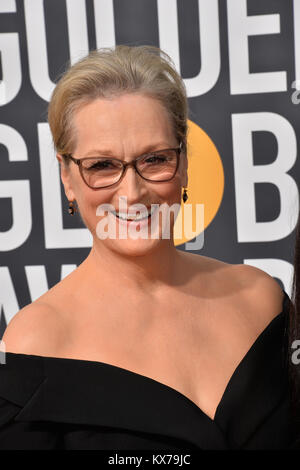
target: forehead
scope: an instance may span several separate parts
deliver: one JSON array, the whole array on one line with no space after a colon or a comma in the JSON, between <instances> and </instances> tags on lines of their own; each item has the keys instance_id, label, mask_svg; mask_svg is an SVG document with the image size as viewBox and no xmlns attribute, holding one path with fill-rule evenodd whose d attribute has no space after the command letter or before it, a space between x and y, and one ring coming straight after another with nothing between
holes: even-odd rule
<instances>
[{"instance_id":1,"label":"forehead","mask_svg":"<svg viewBox=\"0 0 300 470\"><path fill-rule=\"evenodd\" d=\"M166 109L158 100L148 96L139 94L125 94L120 96L109 99L97 99L89 103L84 105L74 113L73 122L73 126L75 134L77 152L82 151L87 152L93 148L97 148L102 146L116 152L133 152L138 151L142 144L146 146L152 143L155 145L155 141L163 143L164 141L167 146L176 144L176 141L170 117Z\"/></svg>"}]
</instances>

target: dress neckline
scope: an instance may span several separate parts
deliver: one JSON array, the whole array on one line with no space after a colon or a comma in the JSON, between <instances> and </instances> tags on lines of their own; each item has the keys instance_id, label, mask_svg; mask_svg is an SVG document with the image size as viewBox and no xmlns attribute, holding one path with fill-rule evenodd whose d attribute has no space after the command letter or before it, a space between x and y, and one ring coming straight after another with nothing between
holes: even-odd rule
<instances>
[{"instance_id":1,"label":"dress neckline","mask_svg":"<svg viewBox=\"0 0 300 470\"><path fill-rule=\"evenodd\" d=\"M7 352L8 358L16 358L18 357L28 359L32 358L35 359L45 361L49 364L70 364L74 365L79 364L82 366L89 366L95 368L106 368L117 373L128 377L132 377L140 381L145 381L160 389L164 392L168 392L183 401L192 408L206 420L213 424L217 422L219 417L222 413L223 404L231 394L234 382L238 380L242 370L245 369L259 347L262 346L264 338L271 333L272 329L280 322L284 314L288 314L287 306L290 300L286 292L284 291L284 295L282 311L273 318L266 326L257 337L240 361L229 378L220 400L215 411L213 419L206 413L191 399L183 393L172 387L149 376L106 362L92 360L76 358L58 357L19 353Z\"/></svg>"}]
</instances>

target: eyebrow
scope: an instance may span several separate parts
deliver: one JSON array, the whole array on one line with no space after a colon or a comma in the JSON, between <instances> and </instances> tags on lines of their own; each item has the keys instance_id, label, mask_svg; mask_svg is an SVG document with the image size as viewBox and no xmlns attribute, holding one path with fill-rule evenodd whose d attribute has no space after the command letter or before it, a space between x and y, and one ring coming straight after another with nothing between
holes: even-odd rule
<instances>
[{"instance_id":1,"label":"eyebrow","mask_svg":"<svg viewBox=\"0 0 300 470\"><path fill-rule=\"evenodd\" d=\"M138 156L145 154L149 152L154 151L161 150L169 148L175 148L172 145L164 143L159 143L155 144L151 144L145 147L144 148L144 149ZM115 157L118 158L115 153L110 150L111 149L107 149L103 148L105 149L93 149L89 151L85 154L85 157L90 157L99 155Z\"/></svg>"}]
</instances>

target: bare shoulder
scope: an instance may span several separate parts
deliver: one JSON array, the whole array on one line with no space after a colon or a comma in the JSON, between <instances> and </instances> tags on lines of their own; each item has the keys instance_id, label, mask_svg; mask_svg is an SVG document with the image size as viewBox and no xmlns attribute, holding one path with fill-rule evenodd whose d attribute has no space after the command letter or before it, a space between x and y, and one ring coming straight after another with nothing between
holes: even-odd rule
<instances>
[{"instance_id":1,"label":"bare shoulder","mask_svg":"<svg viewBox=\"0 0 300 470\"><path fill-rule=\"evenodd\" d=\"M60 346L63 342L63 338L65 334L65 329L63 326L63 318L59 313L52 305L45 302L35 301L21 309L12 319L9 323L2 338L6 351L9 352L50 356L55 354L55 351L58 351Z\"/></svg>"},{"instance_id":2,"label":"bare shoulder","mask_svg":"<svg viewBox=\"0 0 300 470\"><path fill-rule=\"evenodd\" d=\"M224 304L228 304L230 308L233 308L242 313L246 321L252 323L255 330L263 329L267 324L281 312L283 307L284 293L278 282L271 276L263 270L253 266L244 264L232 264L213 258L202 256L199 259L200 265L204 266L205 271L208 275L206 286L211 285L211 290L216 297L219 296Z\"/></svg>"},{"instance_id":3,"label":"bare shoulder","mask_svg":"<svg viewBox=\"0 0 300 470\"><path fill-rule=\"evenodd\" d=\"M265 326L282 311L284 296L284 292L277 281L274 278L264 271L251 265L240 264L238 265L232 265L233 282L236 284L240 296L241 302L246 306L246 312L255 319L257 319L258 325Z\"/></svg>"},{"instance_id":4,"label":"bare shoulder","mask_svg":"<svg viewBox=\"0 0 300 470\"><path fill-rule=\"evenodd\" d=\"M278 305L280 308L284 297L284 293L282 289L276 280L266 272L256 267L250 265L242 264L237 265L231 265L234 273L241 288L245 288L250 297L253 297L253 301L261 293L261 302L265 297L268 302L272 301L274 306Z\"/></svg>"}]
</instances>

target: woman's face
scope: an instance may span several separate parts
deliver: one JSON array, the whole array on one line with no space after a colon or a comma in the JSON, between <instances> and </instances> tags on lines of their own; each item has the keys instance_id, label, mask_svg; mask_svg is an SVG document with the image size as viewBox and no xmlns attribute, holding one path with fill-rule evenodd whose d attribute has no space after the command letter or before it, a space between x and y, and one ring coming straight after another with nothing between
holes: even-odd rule
<instances>
[{"instance_id":1,"label":"woman's face","mask_svg":"<svg viewBox=\"0 0 300 470\"><path fill-rule=\"evenodd\" d=\"M98 99L83 106L75 112L73 121L76 138L76 146L72 154L74 158L94 157L105 156L117 158L129 162L141 155L152 151L178 147L179 143L175 137L167 111L158 100L141 94L125 94L111 99ZM78 166L72 160L67 168L63 163L61 156L56 155L61 164L61 175L68 201L76 199L82 219L94 237L94 244L104 244L111 249L124 254L141 255L155 248L158 244L165 243L173 245L172 232L173 217L171 217L170 238L162 239L161 234L161 220L158 238L151 237L151 222L147 224L148 237L134 239L128 236L118 239L120 220L110 213L110 220L114 219L116 230L116 238L100 239L97 234L97 224L107 215L97 215L97 208L102 204L111 204L117 212L121 209L120 198L126 196L127 210L130 211L130 206L142 204L149 208L154 204L167 204L169 208L174 203L181 204L182 186L187 186L187 160L185 154L181 153L179 160L179 167L173 179L166 182L155 182L147 181L140 177L133 167L129 167L121 181L113 186L94 190L87 186L81 177Z\"/></svg>"}]
</instances>

